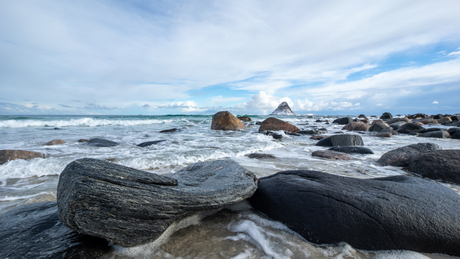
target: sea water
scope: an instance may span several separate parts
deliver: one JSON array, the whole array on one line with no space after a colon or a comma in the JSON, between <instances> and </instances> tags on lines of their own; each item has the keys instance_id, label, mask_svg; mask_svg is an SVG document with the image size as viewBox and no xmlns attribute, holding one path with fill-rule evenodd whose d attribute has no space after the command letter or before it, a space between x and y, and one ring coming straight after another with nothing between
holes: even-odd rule
<instances>
[{"instance_id":1,"label":"sea water","mask_svg":"<svg viewBox=\"0 0 460 259\"><path fill-rule=\"evenodd\" d=\"M280 171L298 169L316 170L349 177L366 178L409 174L398 167L376 165L376 160L387 151L410 144L426 142L436 143L444 149L460 149L460 141L451 139L428 139L405 135L398 135L391 138L378 138L366 133L346 132L361 135L365 146L375 151L373 155L352 154L349 161L333 161L312 156L311 152L325 148L315 146L317 141L310 139L310 135L294 136L283 134L282 141L257 133L259 126L254 122L262 121L269 116L250 116L253 120L246 124L249 129L238 131L215 131L210 129L212 116L167 115L163 116L0 116L0 149L16 149L40 152L50 157L28 160L14 160L0 166L0 214L17 206L36 202L56 200L56 191L59 175L68 163L81 158L94 158L162 175L173 173L193 163L219 159L231 159L254 173L260 178ZM446 258L444 255L423 254L407 251L366 251L358 250L345 243L330 245L316 245L308 242L279 222L273 221L254 211L246 201L222 210L198 214L174 224L155 242L131 248L113 246L112 251L103 258L335 258ZM337 116L277 116L305 130L325 128L328 135L342 133L342 125L328 124L315 120L334 120ZM113 147L93 147L78 141L78 139L102 138L121 143ZM275 155L276 159L261 160L247 158L248 153L265 153ZM158 144L145 147L137 147L140 142L166 140ZM63 139L65 144L50 146L43 144L54 139ZM177 132L163 133L159 131L177 127ZM455 185L443 184L459 193L460 189ZM430 127L447 127L436 125Z\"/></svg>"}]
</instances>

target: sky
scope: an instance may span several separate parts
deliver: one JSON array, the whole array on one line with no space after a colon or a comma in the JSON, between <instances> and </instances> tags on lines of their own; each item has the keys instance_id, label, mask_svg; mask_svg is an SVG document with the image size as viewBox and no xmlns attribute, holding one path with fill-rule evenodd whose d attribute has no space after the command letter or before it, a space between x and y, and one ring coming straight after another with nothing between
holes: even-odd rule
<instances>
[{"instance_id":1,"label":"sky","mask_svg":"<svg viewBox=\"0 0 460 259\"><path fill-rule=\"evenodd\" d=\"M0 115L112 115L211 114L225 110L237 114L269 114L284 100L296 114L380 114L387 111L396 114L411 114L420 112L430 114L460 113L460 0L445 0L319 1L224 0L214 1L157 1L137 0L125 1L83 0L79 1L53 0L0 0Z\"/></svg>"}]
</instances>

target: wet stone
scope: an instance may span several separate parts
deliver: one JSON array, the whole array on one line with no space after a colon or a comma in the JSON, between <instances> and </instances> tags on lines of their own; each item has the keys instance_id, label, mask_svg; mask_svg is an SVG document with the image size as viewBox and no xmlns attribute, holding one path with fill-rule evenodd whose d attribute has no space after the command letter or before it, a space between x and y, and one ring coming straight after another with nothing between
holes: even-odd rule
<instances>
[{"instance_id":1,"label":"wet stone","mask_svg":"<svg viewBox=\"0 0 460 259\"><path fill-rule=\"evenodd\" d=\"M100 138L94 138L89 140L85 143L88 145L98 147L110 147L119 145L119 143L117 142L112 141Z\"/></svg>"}]
</instances>

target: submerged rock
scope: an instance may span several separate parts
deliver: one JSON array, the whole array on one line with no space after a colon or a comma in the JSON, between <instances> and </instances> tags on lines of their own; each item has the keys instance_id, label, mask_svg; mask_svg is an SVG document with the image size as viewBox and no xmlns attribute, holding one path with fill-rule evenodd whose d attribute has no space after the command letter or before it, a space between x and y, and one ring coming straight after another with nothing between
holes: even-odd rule
<instances>
[{"instance_id":1,"label":"submerged rock","mask_svg":"<svg viewBox=\"0 0 460 259\"><path fill-rule=\"evenodd\" d=\"M93 258L97 258L101 256L110 249L108 242L102 239L89 236L77 233L67 227L58 220L57 206L56 202L40 202L17 207L0 215L0 249L0 258Z\"/></svg>"},{"instance_id":2,"label":"submerged rock","mask_svg":"<svg viewBox=\"0 0 460 259\"><path fill-rule=\"evenodd\" d=\"M246 126L243 124L241 120L237 118L229 112L227 111L222 111L215 114L212 119L211 129L214 130L235 130L246 129Z\"/></svg>"},{"instance_id":3,"label":"submerged rock","mask_svg":"<svg viewBox=\"0 0 460 259\"><path fill-rule=\"evenodd\" d=\"M319 244L335 244L339 242L345 242L358 249L371 250L392 250L399 249L430 253L441 253L460 256L460 247L458 243L460 236L460 195L442 185L414 177L402 176L394 176L382 178L360 179L339 176L315 171L295 170L282 172L260 179L258 190L249 200L252 206L274 220L279 221L311 242Z\"/></svg>"},{"instance_id":4,"label":"submerged rock","mask_svg":"<svg viewBox=\"0 0 460 259\"><path fill-rule=\"evenodd\" d=\"M282 136L284 135L280 134L270 131L262 131L264 132L259 132L259 133L269 136L273 137L275 139L280 140L284 137Z\"/></svg>"},{"instance_id":5,"label":"submerged rock","mask_svg":"<svg viewBox=\"0 0 460 259\"><path fill-rule=\"evenodd\" d=\"M370 149L365 147L355 146L336 146L329 149L330 150L336 151L338 152L349 153L368 154L374 154L374 152Z\"/></svg>"},{"instance_id":6,"label":"submerged rock","mask_svg":"<svg viewBox=\"0 0 460 259\"><path fill-rule=\"evenodd\" d=\"M56 139L45 143L45 145L57 145L64 144L65 142L64 140L60 139Z\"/></svg>"},{"instance_id":7,"label":"submerged rock","mask_svg":"<svg viewBox=\"0 0 460 259\"><path fill-rule=\"evenodd\" d=\"M181 131L177 128L172 128L170 129L162 130L158 133L173 133L179 131Z\"/></svg>"},{"instance_id":8,"label":"submerged rock","mask_svg":"<svg viewBox=\"0 0 460 259\"><path fill-rule=\"evenodd\" d=\"M437 150L435 151L427 152L415 155L411 158L407 170L409 171L428 178L460 184L460 150Z\"/></svg>"},{"instance_id":9,"label":"submerged rock","mask_svg":"<svg viewBox=\"0 0 460 259\"><path fill-rule=\"evenodd\" d=\"M44 158L48 157L44 154L38 152L21 150L0 150L0 165L12 160L23 159L28 160L36 158Z\"/></svg>"},{"instance_id":10,"label":"submerged rock","mask_svg":"<svg viewBox=\"0 0 460 259\"><path fill-rule=\"evenodd\" d=\"M57 199L59 211L59 219L70 228L81 233L103 238L114 244L127 247L139 245L155 240L173 223L178 220L197 212L218 209L241 201L251 196L256 190L256 178L254 174L230 160L221 160L197 163L191 165L168 177L155 174L95 159L80 159L68 164L60 176L57 192Z\"/></svg>"},{"instance_id":11,"label":"submerged rock","mask_svg":"<svg viewBox=\"0 0 460 259\"><path fill-rule=\"evenodd\" d=\"M260 126L259 131L259 132L266 131L279 131L281 130L295 133L299 131L299 129L295 126L289 123L279 119L272 117L270 117L265 120L264 120Z\"/></svg>"},{"instance_id":12,"label":"submerged rock","mask_svg":"<svg viewBox=\"0 0 460 259\"><path fill-rule=\"evenodd\" d=\"M158 144L167 141L165 140L155 140L157 141L153 141L143 142L137 145L137 146L141 147L145 147Z\"/></svg>"},{"instance_id":13,"label":"submerged rock","mask_svg":"<svg viewBox=\"0 0 460 259\"><path fill-rule=\"evenodd\" d=\"M94 138L92 139L91 139L86 142L87 144L87 145L99 147L110 147L119 145L119 143L117 142L112 141L104 139L98 138Z\"/></svg>"},{"instance_id":14,"label":"submerged rock","mask_svg":"<svg viewBox=\"0 0 460 259\"><path fill-rule=\"evenodd\" d=\"M326 158L332 160L350 160L351 158L350 156L344 153L330 150L318 150L313 152L312 151L312 156L321 157Z\"/></svg>"},{"instance_id":15,"label":"submerged rock","mask_svg":"<svg viewBox=\"0 0 460 259\"><path fill-rule=\"evenodd\" d=\"M292 111L287 102L283 102L269 115L294 115L296 114Z\"/></svg>"},{"instance_id":16,"label":"submerged rock","mask_svg":"<svg viewBox=\"0 0 460 259\"><path fill-rule=\"evenodd\" d=\"M277 158L273 155L260 153L253 153L245 155L249 157L249 158L262 159L275 159Z\"/></svg>"},{"instance_id":17,"label":"submerged rock","mask_svg":"<svg viewBox=\"0 0 460 259\"><path fill-rule=\"evenodd\" d=\"M387 165L404 167L408 165L411 158L413 156L420 153L438 150L443 149L439 145L432 143L417 143L419 144L414 144L395 149L385 153L378 159L377 163L383 166L387 166Z\"/></svg>"},{"instance_id":18,"label":"submerged rock","mask_svg":"<svg viewBox=\"0 0 460 259\"><path fill-rule=\"evenodd\" d=\"M358 135L347 134L344 134L340 135L335 135L322 139L316 143L316 146L360 146L364 145L362 138Z\"/></svg>"}]
</instances>

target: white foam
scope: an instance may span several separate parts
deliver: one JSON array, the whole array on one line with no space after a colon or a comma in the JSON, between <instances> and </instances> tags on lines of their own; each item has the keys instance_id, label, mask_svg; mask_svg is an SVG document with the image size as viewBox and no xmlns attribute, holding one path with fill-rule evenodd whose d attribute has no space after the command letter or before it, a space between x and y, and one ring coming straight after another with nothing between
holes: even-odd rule
<instances>
[{"instance_id":1,"label":"white foam","mask_svg":"<svg viewBox=\"0 0 460 259\"><path fill-rule=\"evenodd\" d=\"M430 257L424 255L416 252L410 251L398 251L392 250L394 251L381 251L377 252L373 259L430 259Z\"/></svg>"},{"instance_id":2,"label":"white foam","mask_svg":"<svg viewBox=\"0 0 460 259\"><path fill-rule=\"evenodd\" d=\"M132 120L110 119L83 118L82 118L77 119L63 120L36 120L32 119L28 120L8 120L0 121L0 128L10 128L33 127L68 127L72 126L85 127L110 126L132 126L154 124L160 124L172 122L172 120L151 119L141 120Z\"/></svg>"}]
</instances>

